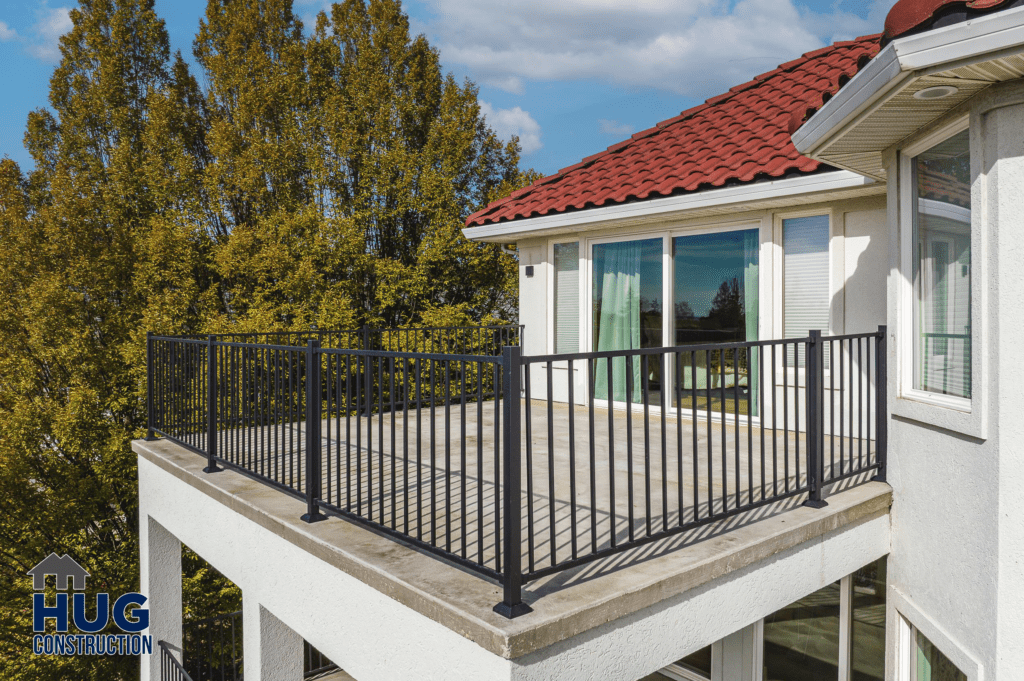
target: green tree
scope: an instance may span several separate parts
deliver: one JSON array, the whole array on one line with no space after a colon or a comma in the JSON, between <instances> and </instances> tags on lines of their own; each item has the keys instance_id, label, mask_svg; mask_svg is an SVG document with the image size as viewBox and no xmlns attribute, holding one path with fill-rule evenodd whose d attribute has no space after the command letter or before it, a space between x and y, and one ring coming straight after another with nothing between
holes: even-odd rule
<instances>
[{"instance_id":1,"label":"green tree","mask_svg":"<svg viewBox=\"0 0 1024 681\"><path fill-rule=\"evenodd\" d=\"M130 441L144 433L145 332L208 332L226 328L255 329L468 322L515 317L516 263L496 246L469 243L459 232L467 214L534 177L519 170L518 142L500 143L480 114L475 86L444 76L436 53L423 37L413 37L397 0L347 1L320 15L308 36L286 0L210 0L193 49L208 86L200 88L180 55L170 55L166 31L150 0L81 0L50 83L50 109L32 112L24 140L36 166L26 177L12 160L0 160L0 395L0 679L126 679L138 675L132 657L37 657L31 653L30 583L24 572L51 551L70 553L90 571L89 593L132 591L138 581L136 471ZM237 595L190 556L186 562L189 611L237 602Z\"/></svg>"},{"instance_id":2,"label":"green tree","mask_svg":"<svg viewBox=\"0 0 1024 681\"><path fill-rule=\"evenodd\" d=\"M422 36L410 37L408 20L397 0L346 1L319 15L308 39L288 0L270 0L257 4L211 0L194 47L208 84L210 162L204 179L230 235L217 253L217 271L224 282L225 322L263 328L273 325L343 327L367 323L387 326L514 317L517 281L514 260L496 246L470 243L460 234L464 219L471 211L533 179L534 175L520 172L518 140L502 145L481 116L475 87L443 75L437 53Z\"/></svg>"},{"instance_id":3,"label":"green tree","mask_svg":"<svg viewBox=\"0 0 1024 681\"><path fill-rule=\"evenodd\" d=\"M61 41L61 60L50 81L50 109L31 113L25 140L36 166L26 181L14 163L5 159L0 174L0 250L6 255L0 273L0 491L0 536L4 549L0 573L0 677L12 679L124 678L137 664L129 657L35 657L30 648L30 586L23 572L50 551L69 552L91 572L88 593L133 591L137 583L135 460L129 445L145 423L145 406L140 399L145 331L194 326L201 317L201 289L213 280L200 275L204 249L200 220L192 220L180 189L190 176L179 164L188 156L173 147L173 140L190 135L184 96L195 87L181 63L171 63L166 33L149 0L86 0L71 15L74 27Z\"/></svg>"}]
</instances>

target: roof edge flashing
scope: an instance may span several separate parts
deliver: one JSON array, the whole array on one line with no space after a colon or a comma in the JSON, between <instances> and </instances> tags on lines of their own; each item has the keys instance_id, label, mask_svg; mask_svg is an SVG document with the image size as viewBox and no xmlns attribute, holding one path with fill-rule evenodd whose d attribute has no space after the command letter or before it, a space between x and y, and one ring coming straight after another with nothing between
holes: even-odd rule
<instances>
[{"instance_id":1,"label":"roof edge flashing","mask_svg":"<svg viewBox=\"0 0 1024 681\"><path fill-rule=\"evenodd\" d=\"M792 135L793 142L799 153L822 161L820 154L890 99L924 75L1015 53L1024 52L1024 6L974 18L959 23L893 40Z\"/></svg>"},{"instance_id":2,"label":"roof edge flashing","mask_svg":"<svg viewBox=\"0 0 1024 681\"><path fill-rule=\"evenodd\" d=\"M462 228L464 236L471 241L505 243L561 231L590 231L613 226L619 222L655 216L669 216L710 208L744 204L759 201L862 188L876 184L875 180L847 170L833 170L800 177L760 182L654 199L611 205L566 213L557 213L529 218Z\"/></svg>"}]
</instances>

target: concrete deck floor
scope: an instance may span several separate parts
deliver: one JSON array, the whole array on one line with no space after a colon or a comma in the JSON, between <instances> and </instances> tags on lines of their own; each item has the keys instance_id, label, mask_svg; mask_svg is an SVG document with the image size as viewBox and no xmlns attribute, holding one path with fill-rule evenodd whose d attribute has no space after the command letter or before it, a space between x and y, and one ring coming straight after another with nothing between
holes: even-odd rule
<instances>
[{"instance_id":1,"label":"concrete deck floor","mask_svg":"<svg viewBox=\"0 0 1024 681\"><path fill-rule=\"evenodd\" d=\"M589 409L545 402L522 403L521 448L523 570L532 573L626 543L787 495L807 484L805 434L747 424L731 415L693 420L674 415L594 408L593 437ZM323 501L480 565L496 569L497 531L501 519L500 422L496 422L493 401L359 418L331 418L321 422ZM300 449L305 435L301 424L228 432L221 444L222 456L230 456L232 444L245 459L247 466L300 491L306 466ZM825 437L825 473L841 473L874 459L874 441ZM664 550L703 535L699 531L664 543Z\"/></svg>"}]
</instances>

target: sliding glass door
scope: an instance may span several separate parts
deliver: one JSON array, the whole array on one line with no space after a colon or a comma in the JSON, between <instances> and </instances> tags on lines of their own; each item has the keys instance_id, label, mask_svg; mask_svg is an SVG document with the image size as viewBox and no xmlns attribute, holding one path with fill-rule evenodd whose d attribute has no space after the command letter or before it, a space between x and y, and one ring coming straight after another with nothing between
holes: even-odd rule
<instances>
[{"instance_id":1,"label":"sliding glass door","mask_svg":"<svg viewBox=\"0 0 1024 681\"><path fill-rule=\"evenodd\" d=\"M741 342L758 340L759 252L759 230L753 229L675 237L674 242L674 280L673 345ZM757 414L757 381L750 378L758 375L757 355L744 348L709 352L683 353L677 367L675 401L685 408L691 408L695 399L699 409L745 413Z\"/></svg>"},{"instance_id":2,"label":"sliding glass door","mask_svg":"<svg viewBox=\"0 0 1024 681\"><path fill-rule=\"evenodd\" d=\"M593 251L593 346L594 351L629 350L662 346L663 312L663 239L655 238L613 243L594 244ZM653 393L662 389L662 363L654 358L647 365L647 376L641 376L640 361L626 362L625 358L616 358L611 361L611 385L606 361L597 361L595 368L595 398L603 400L639 403L644 386Z\"/></svg>"},{"instance_id":3,"label":"sliding glass door","mask_svg":"<svg viewBox=\"0 0 1024 681\"><path fill-rule=\"evenodd\" d=\"M760 240L758 228L672 237L672 260L664 253L664 238L651 238L592 245L592 344L595 351L631 350L662 347L665 324L672 345L745 342L758 339L759 257ZM646 390L650 405L661 404L660 390L675 396L665 403L691 408L695 399L697 408L757 415L757 395L758 356L745 348L709 352L675 353L667 368L662 356L651 356L644 362L619 358L594 363L595 399L639 403ZM673 267L666 283L665 263ZM665 303L666 289L673 299Z\"/></svg>"}]
</instances>

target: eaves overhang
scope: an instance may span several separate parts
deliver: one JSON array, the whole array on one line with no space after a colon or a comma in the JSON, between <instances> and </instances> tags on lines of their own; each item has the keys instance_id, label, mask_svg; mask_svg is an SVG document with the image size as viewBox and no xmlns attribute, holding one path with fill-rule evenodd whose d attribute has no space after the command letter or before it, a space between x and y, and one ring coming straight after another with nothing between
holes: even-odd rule
<instances>
[{"instance_id":1,"label":"eaves overhang","mask_svg":"<svg viewBox=\"0 0 1024 681\"><path fill-rule=\"evenodd\" d=\"M857 173L840 170L780 180L759 182L719 189L577 211L464 228L462 233L472 241L510 243L525 239L575 232L584 232L680 219L783 206L799 205L825 200L848 198L884 193L884 185Z\"/></svg>"},{"instance_id":2,"label":"eaves overhang","mask_svg":"<svg viewBox=\"0 0 1024 681\"><path fill-rule=\"evenodd\" d=\"M894 40L793 134L793 142L800 153L835 166L881 180L885 178L881 153L900 142L993 84L1024 77L1024 13L1023 6L983 16L957 24ZM941 99L923 99L914 95L935 86L952 86L957 91Z\"/></svg>"}]
</instances>

